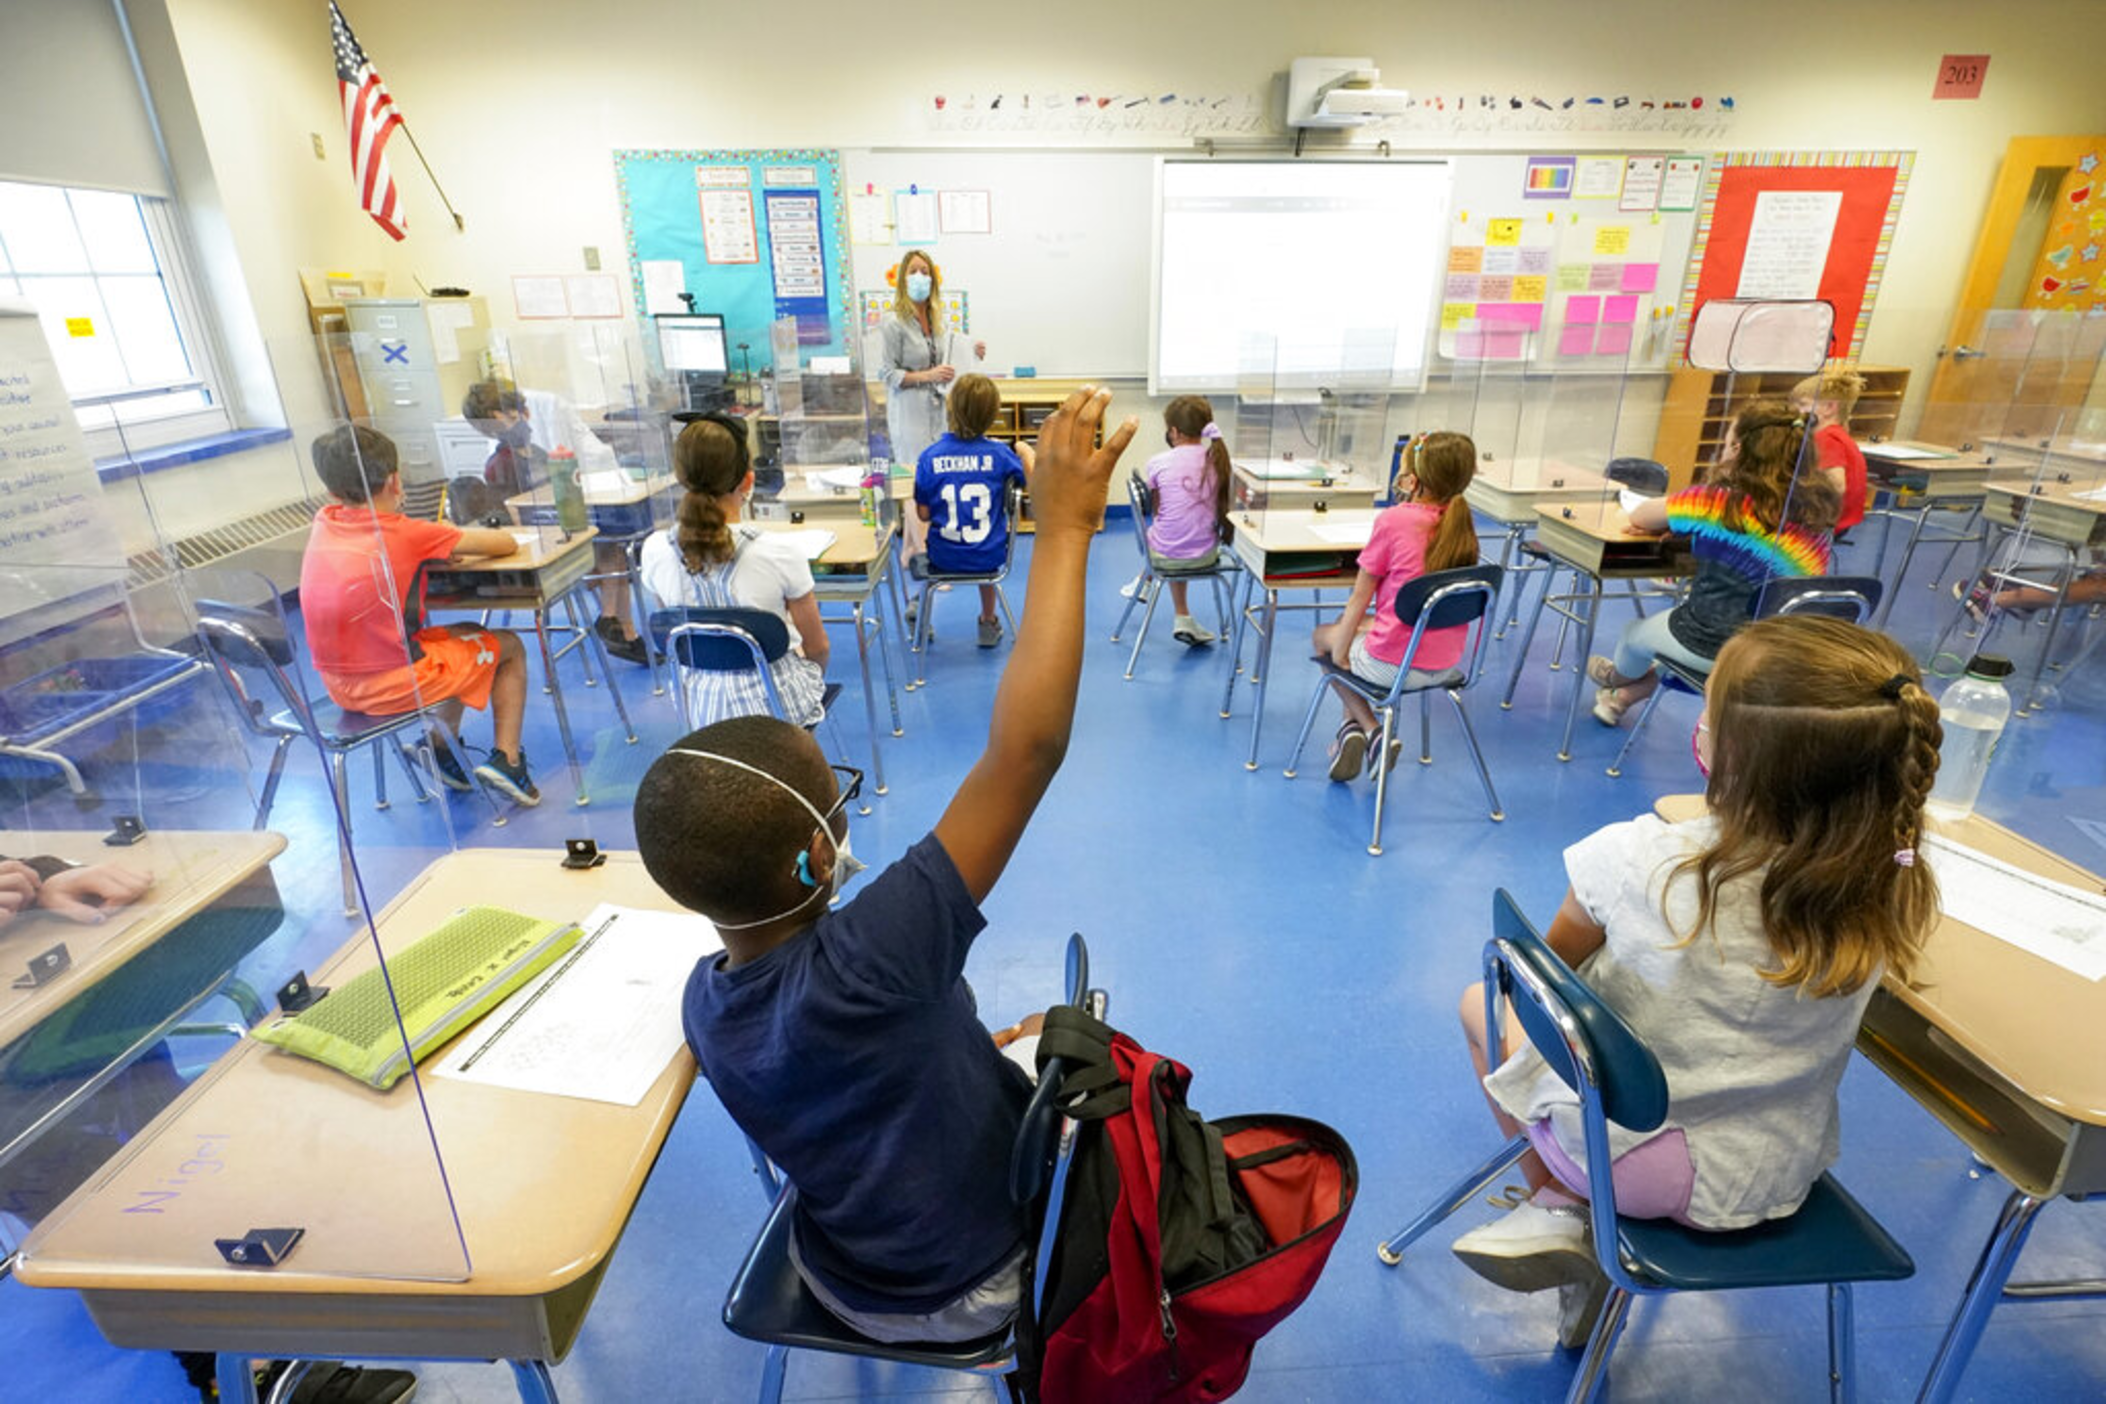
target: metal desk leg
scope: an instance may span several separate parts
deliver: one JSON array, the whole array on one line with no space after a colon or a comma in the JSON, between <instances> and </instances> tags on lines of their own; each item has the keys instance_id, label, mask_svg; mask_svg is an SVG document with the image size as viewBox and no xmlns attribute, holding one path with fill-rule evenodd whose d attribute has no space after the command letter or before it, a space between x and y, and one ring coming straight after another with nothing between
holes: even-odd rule
<instances>
[{"instance_id":1,"label":"metal desk leg","mask_svg":"<svg viewBox=\"0 0 2106 1404\"><path fill-rule=\"evenodd\" d=\"M852 605L852 619L856 637L858 657L871 754L871 762L875 784L875 793L881 795L887 792L879 740L879 726L862 602L858 600Z\"/></svg>"},{"instance_id":2,"label":"metal desk leg","mask_svg":"<svg viewBox=\"0 0 2106 1404\"><path fill-rule=\"evenodd\" d=\"M215 1360L215 1376L218 1388L218 1396L222 1404L258 1404L251 1359L247 1354L222 1352L217 1354Z\"/></svg>"},{"instance_id":3,"label":"metal desk leg","mask_svg":"<svg viewBox=\"0 0 2106 1404\"><path fill-rule=\"evenodd\" d=\"M576 793L576 805L581 807L590 802L564 699L557 676L556 658L549 641L546 610L538 609L533 612L535 631L546 673L545 687L553 702L559 729Z\"/></svg>"},{"instance_id":4,"label":"metal desk leg","mask_svg":"<svg viewBox=\"0 0 2106 1404\"><path fill-rule=\"evenodd\" d=\"M1586 617L1579 625L1576 659L1572 672L1572 690L1562 745L1557 758L1561 761L1571 760L1571 743L1582 696L1588 685L1585 662L1591 655L1591 647L1603 598L1603 583L1600 577L1591 574L1586 577L1592 588L1584 594L1576 593L1574 603L1585 602Z\"/></svg>"},{"instance_id":5,"label":"metal desk leg","mask_svg":"<svg viewBox=\"0 0 2106 1404\"><path fill-rule=\"evenodd\" d=\"M548 1367L544 1362L536 1360L513 1360L508 1362L512 1369L518 1393L523 1404L558 1404L558 1396Z\"/></svg>"},{"instance_id":6,"label":"metal desk leg","mask_svg":"<svg viewBox=\"0 0 2106 1404\"><path fill-rule=\"evenodd\" d=\"M608 691L622 724L628 744L636 744L637 737L614 672L604 641L596 629L586 630L587 656L588 660L592 654L597 654L606 678ZM588 677L590 673L588 661Z\"/></svg>"},{"instance_id":7,"label":"metal desk leg","mask_svg":"<svg viewBox=\"0 0 2106 1404\"><path fill-rule=\"evenodd\" d=\"M1541 571L1544 581L1535 609L1531 614L1514 656L1514 661L1507 687L1500 703L1502 710L1511 709L1519 678L1524 668L1533 637L1542 614L1549 606L1551 593L1554 587L1556 567L1549 567ZM1518 608L1521 602L1521 595L1517 595L1515 602ZM1521 589L1525 595L1525 581Z\"/></svg>"},{"instance_id":8,"label":"metal desk leg","mask_svg":"<svg viewBox=\"0 0 2106 1404\"><path fill-rule=\"evenodd\" d=\"M1890 584L1886 588L1879 612L1873 622L1873 627L1883 629L1903 584L1915 550L1921 538L1931 508L1927 501L1917 512L1907 540L1904 545L1898 566Z\"/></svg>"},{"instance_id":9,"label":"metal desk leg","mask_svg":"<svg viewBox=\"0 0 2106 1404\"><path fill-rule=\"evenodd\" d=\"M1223 699L1219 715L1224 719L1231 717L1235 682L1243 670L1241 652L1246 631L1247 615L1256 581L1256 574L1246 571L1241 585L1240 599L1234 603L1230 644L1230 668L1226 679Z\"/></svg>"},{"instance_id":10,"label":"metal desk leg","mask_svg":"<svg viewBox=\"0 0 2106 1404\"><path fill-rule=\"evenodd\" d=\"M662 656L652 645L639 559L634 542L623 549L633 627L646 652L646 660L652 679L652 696L663 696L666 685L666 664Z\"/></svg>"},{"instance_id":11,"label":"metal desk leg","mask_svg":"<svg viewBox=\"0 0 2106 1404\"><path fill-rule=\"evenodd\" d=\"M2041 686L2052 657L2065 611L2069 586L2083 569L2073 550L2068 566L2061 572L2053 605L2050 610L2046 633L2032 667L2029 681L2014 714L2023 717L2037 714L2042 707Z\"/></svg>"},{"instance_id":12,"label":"metal desk leg","mask_svg":"<svg viewBox=\"0 0 2106 1404\"><path fill-rule=\"evenodd\" d=\"M1945 1404L1954 1398L1961 1378L2024 1245L2036 1217L2046 1201L2015 1190L2006 1201L1984 1248L1918 1395L1918 1404Z\"/></svg>"},{"instance_id":13,"label":"metal desk leg","mask_svg":"<svg viewBox=\"0 0 2106 1404\"><path fill-rule=\"evenodd\" d=\"M1257 756L1270 672L1270 659L1278 622L1278 591L1267 588L1263 630L1253 662L1255 693L1249 752L1246 762L1246 771L1258 770Z\"/></svg>"}]
</instances>

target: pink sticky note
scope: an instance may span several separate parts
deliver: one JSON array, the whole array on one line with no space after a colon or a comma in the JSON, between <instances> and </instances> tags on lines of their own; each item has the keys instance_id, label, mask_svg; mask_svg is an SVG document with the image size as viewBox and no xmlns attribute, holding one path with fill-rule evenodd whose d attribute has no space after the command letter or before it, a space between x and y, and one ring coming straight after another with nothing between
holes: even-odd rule
<instances>
[{"instance_id":1,"label":"pink sticky note","mask_svg":"<svg viewBox=\"0 0 2106 1404\"><path fill-rule=\"evenodd\" d=\"M1595 263L1590 265L1588 287L1590 291L1601 292L1616 292L1621 285L1622 265L1617 263Z\"/></svg>"},{"instance_id":2,"label":"pink sticky note","mask_svg":"<svg viewBox=\"0 0 2106 1404\"><path fill-rule=\"evenodd\" d=\"M1631 348L1633 328L1627 324L1606 324L1600 327L1594 349L1597 355L1626 355Z\"/></svg>"},{"instance_id":3,"label":"pink sticky note","mask_svg":"<svg viewBox=\"0 0 2106 1404\"><path fill-rule=\"evenodd\" d=\"M1490 359L1519 359L1524 355L1526 346L1526 331L1497 327L1487 331L1485 338L1486 357Z\"/></svg>"},{"instance_id":4,"label":"pink sticky note","mask_svg":"<svg viewBox=\"0 0 2106 1404\"><path fill-rule=\"evenodd\" d=\"M1456 345L1455 356L1459 359L1482 359L1485 354L1485 335L1482 327L1472 326L1459 329L1456 336Z\"/></svg>"},{"instance_id":5,"label":"pink sticky note","mask_svg":"<svg viewBox=\"0 0 2106 1404\"><path fill-rule=\"evenodd\" d=\"M1637 306L1638 298L1634 295L1607 296L1603 300L1603 319L1605 323L1627 325L1635 322L1637 314Z\"/></svg>"},{"instance_id":6,"label":"pink sticky note","mask_svg":"<svg viewBox=\"0 0 2106 1404\"><path fill-rule=\"evenodd\" d=\"M1478 296L1481 302L1505 303L1511 297L1513 279L1511 275L1485 274L1480 281Z\"/></svg>"},{"instance_id":7,"label":"pink sticky note","mask_svg":"<svg viewBox=\"0 0 2106 1404\"><path fill-rule=\"evenodd\" d=\"M1479 296L1479 280L1478 275L1451 273L1445 277L1444 300L1451 301L1477 301Z\"/></svg>"},{"instance_id":8,"label":"pink sticky note","mask_svg":"<svg viewBox=\"0 0 2106 1404\"><path fill-rule=\"evenodd\" d=\"M1548 247L1523 247L1518 251L1517 272L1529 275L1549 275L1552 264L1552 250Z\"/></svg>"},{"instance_id":9,"label":"pink sticky note","mask_svg":"<svg viewBox=\"0 0 2106 1404\"><path fill-rule=\"evenodd\" d=\"M1649 293L1656 289L1659 267L1658 263L1630 263L1624 265L1620 291L1627 293Z\"/></svg>"},{"instance_id":10,"label":"pink sticky note","mask_svg":"<svg viewBox=\"0 0 2106 1404\"><path fill-rule=\"evenodd\" d=\"M1497 303L1478 303L1477 318L1490 326L1538 331L1542 325L1543 303L1530 303L1501 302Z\"/></svg>"},{"instance_id":11,"label":"pink sticky note","mask_svg":"<svg viewBox=\"0 0 2106 1404\"><path fill-rule=\"evenodd\" d=\"M1568 324L1591 324L1599 321L1601 298L1597 296L1584 296L1576 295L1569 298L1566 304L1565 315Z\"/></svg>"},{"instance_id":12,"label":"pink sticky note","mask_svg":"<svg viewBox=\"0 0 2106 1404\"><path fill-rule=\"evenodd\" d=\"M1561 331L1557 348L1559 356L1568 357L1586 356L1592 352L1595 329L1593 325L1567 324Z\"/></svg>"}]
</instances>

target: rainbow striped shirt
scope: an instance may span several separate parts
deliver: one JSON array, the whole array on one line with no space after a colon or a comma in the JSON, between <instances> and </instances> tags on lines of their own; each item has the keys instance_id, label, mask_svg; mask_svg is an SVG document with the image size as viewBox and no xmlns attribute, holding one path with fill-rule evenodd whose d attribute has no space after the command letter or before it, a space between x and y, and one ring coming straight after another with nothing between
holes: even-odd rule
<instances>
[{"instance_id":1,"label":"rainbow striped shirt","mask_svg":"<svg viewBox=\"0 0 2106 1404\"><path fill-rule=\"evenodd\" d=\"M1762 528L1751 516L1743 515L1739 529L1729 525L1729 508L1737 497L1745 509L1747 499L1725 487L1698 485L1673 494L1664 503L1670 531L1690 538L1697 566L1688 598L1671 612L1668 627L1678 642L1703 656L1714 657L1726 640L1750 619L1756 592L1770 578L1820 576L1828 572L1831 548L1829 535L1788 521L1773 531Z\"/></svg>"}]
</instances>

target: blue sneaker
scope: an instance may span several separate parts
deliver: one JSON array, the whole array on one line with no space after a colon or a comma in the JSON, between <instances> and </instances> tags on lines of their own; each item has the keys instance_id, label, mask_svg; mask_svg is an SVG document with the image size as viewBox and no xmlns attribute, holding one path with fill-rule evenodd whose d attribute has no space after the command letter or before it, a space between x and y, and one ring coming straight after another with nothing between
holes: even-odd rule
<instances>
[{"instance_id":1,"label":"blue sneaker","mask_svg":"<svg viewBox=\"0 0 2106 1404\"><path fill-rule=\"evenodd\" d=\"M446 788L459 792L473 792L474 783L455 755L453 749L434 738L428 741L433 768Z\"/></svg>"},{"instance_id":2,"label":"blue sneaker","mask_svg":"<svg viewBox=\"0 0 2106 1404\"><path fill-rule=\"evenodd\" d=\"M513 760L508 760L502 752L492 749L487 760L476 767L475 775L493 788L525 807L538 806L541 798L529 775L523 751Z\"/></svg>"}]
</instances>

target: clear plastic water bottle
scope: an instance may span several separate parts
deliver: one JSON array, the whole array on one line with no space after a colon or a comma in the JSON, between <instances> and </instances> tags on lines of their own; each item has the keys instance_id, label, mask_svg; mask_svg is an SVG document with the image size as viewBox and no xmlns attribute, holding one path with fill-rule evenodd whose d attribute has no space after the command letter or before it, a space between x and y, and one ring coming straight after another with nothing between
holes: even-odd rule
<instances>
[{"instance_id":1,"label":"clear plastic water bottle","mask_svg":"<svg viewBox=\"0 0 2106 1404\"><path fill-rule=\"evenodd\" d=\"M548 464L552 490L560 527L566 537L582 532L590 524L589 513L578 477L576 456L569 448L560 446L549 455Z\"/></svg>"},{"instance_id":2,"label":"clear plastic water bottle","mask_svg":"<svg viewBox=\"0 0 2106 1404\"><path fill-rule=\"evenodd\" d=\"M861 524L875 528L880 520L881 502L888 488L889 462L885 457L871 459L860 483Z\"/></svg>"},{"instance_id":3,"label":"clear plastic water bottle","mask_svg":"<svg viewBox=\"0 0 2106 1404\"><path fill-rule=\"evenodd\" d=\"M2015 669L2010 659L1979 653L1970 660L1964 676L1948 686L1938 705L1944 734L1940 752L1940 766L1927 806L1935 818L1962 819L1973 812L1998 740L2012 712L2012 700L2003 682Z\"/></svg>"}]
</instances>

